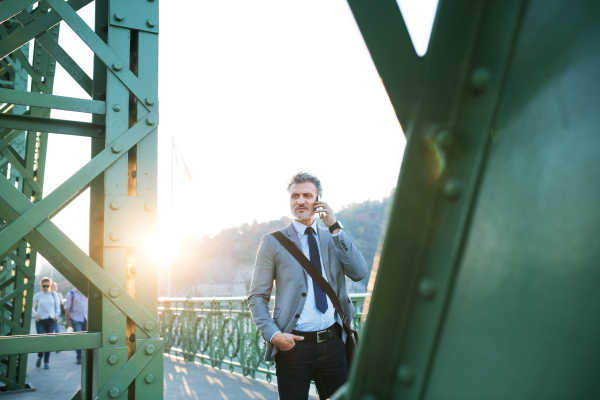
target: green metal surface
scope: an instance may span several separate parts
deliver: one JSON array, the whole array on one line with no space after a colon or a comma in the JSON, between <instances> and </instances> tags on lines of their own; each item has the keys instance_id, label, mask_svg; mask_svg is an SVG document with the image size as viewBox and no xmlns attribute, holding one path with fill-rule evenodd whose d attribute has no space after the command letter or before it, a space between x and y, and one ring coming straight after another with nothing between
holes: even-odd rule
<instances>
[{"instance_id":1,"label":"green metal surface","mask_svg":"<svg viewBox=\"0 0 600 400\"><path fill-rule=\"evenodd\" d=\"M165 340L164 352L170 354L181 356L188 361L195 361L220 369L224 369L254 378L271 381L275 375L274 363L264 361L266 344L252 320L245 297L233 297L173 298L159 298L159 309L160 337ZM365 299L371 296L367 294L351 294L350 298L356 310L353 320L354 327L360 336L362 330L363 306ZM274 296L268 308L272 309Z\"/></svg>"},{"instance_id":2,"label":"green metal surface","mask_svg":"<svg viewBox=\"0 0 600 400\"><path fill-rule=\"evenodd\" d=\"M338 399L555 399L598 398L599 334L600 293L598 289L600 249L600 166L597 153L600 141L596 131L600 118L596 105L600 102L600 4L594 1L579 2L531 0L474 1L440 0L427 55L417 60L395 1L348 0L408 140L379 265L358 354L348 386L334 397Z\"/></svg>"},{"instance_id":3,"label":"green metal surface","mask_svg":"<svg viewBox=\"0 0 600 400\"><path fill-rule=\"evenodd\" d=\"M0 171L0 259L4 260L0 272L0 357L4 357L0 379L9 391L25 388L26 352L83 349L81 389L73 398L84 399L109 398L163 398L162 339L158 338L156 262L145 252L146 235L156 229L157 147L158 2L96 0L95 26L92 30L75 12L91 2L87 0L50 0L26 9L30 2L13 0L0 4L0 15L5 21L0 28L0 61L7 72L0 83ZM35 263L36 250L89 299L89 333L39 335L29 335ZM47 132L91 137L92 160L45 197L41 197ZM91 196L89 257L50 220L89 187ZM57 42L60 21L66 22L95 53L93 80ZM92 98L85 100L52 95L52 84L57 61ZM129 15L154 21L152 29L140 29L136 26L111 24L117 9ZM51 108L92 114L92 123L49 118ZM29 61L27 47L34 45L34 59ZM25 86L28 74L31 78L29 92ZM146 379L149 374L157 379Z\"/></svg>"}]
</instances>

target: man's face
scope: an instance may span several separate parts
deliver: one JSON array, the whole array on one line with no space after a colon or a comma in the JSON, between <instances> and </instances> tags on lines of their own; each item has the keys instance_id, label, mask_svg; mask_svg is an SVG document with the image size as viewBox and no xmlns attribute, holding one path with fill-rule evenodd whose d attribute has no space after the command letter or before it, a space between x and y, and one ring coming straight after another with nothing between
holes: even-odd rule
<instances>
[{"instance_id":1,"label":"man's face","mask_svg":"<svg viewBox=\"0 0 600 400\"><path fill-rule=\"evenodd\" d=\"M291 212L295 219L302 221L311 220L314 216L314 205L317 195L317 188L312 182L294 183L290 188L290 206Z\"/></svg>"}]
</instances>

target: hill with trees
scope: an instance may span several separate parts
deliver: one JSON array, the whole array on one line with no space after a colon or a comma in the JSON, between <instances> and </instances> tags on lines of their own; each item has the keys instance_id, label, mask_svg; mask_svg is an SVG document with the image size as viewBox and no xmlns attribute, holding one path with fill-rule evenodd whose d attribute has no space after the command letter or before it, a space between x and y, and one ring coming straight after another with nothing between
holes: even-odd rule
<instances>
[{"instance_id":1,"label":"hill with trees","mask_svg":"<svg viewBox=\"0 0 600 400\"><path fill-rule=\"evenodd\" d=\"M188 290L194 296L232 295L239 296L247 295L249 288L257 250L263 235L282 228L291 222L291 218L284 217L268 222L247 224L223 230L212 238L206 235L198 239L188 239L183 243L182 250L171 260L172 266L172 296L184 296ZM356 293L366 291L371 268L375 257L384 222L390 205L391 195L379 201L366 201L361 203L348 205L336 212L336 218L343 222L344 230L364 256L369 267L369 273L363 281L355 283L349 281L349 291ZM221 291L224 284L232 283L234 280L245 284L235 286L232 293L211 293L209 285L219 286ZM167 296L167 269L162 267L159 276L159 296Z\"/></svg>"}]
</instances>

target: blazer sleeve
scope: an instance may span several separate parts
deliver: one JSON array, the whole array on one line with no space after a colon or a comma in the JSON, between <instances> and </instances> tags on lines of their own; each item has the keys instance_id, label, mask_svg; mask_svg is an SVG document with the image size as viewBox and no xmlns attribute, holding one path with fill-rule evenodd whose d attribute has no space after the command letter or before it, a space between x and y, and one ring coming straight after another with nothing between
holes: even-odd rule
<instances>
[{"instance_id":1,"label":"blazer sleeve","mask_svg":"<svg viewBox=\"0 0 600 400\"><path fill-rule=\"evenodd\" d=\"M268 307L276 274L274 258L267 234L262 239L258 251L253 273L250 291L247 301L250 309L253 321L261 333L266 342L270 342L271 337L280 330L271 316Z\"/></svg>"},{"instance_id":2,"label":"blazer sleeve","mask_svg":"<svg viewBox=\"0 0 600 400\"><path fill-rule=\"evenodd\" d=\"M344 274L353 281L360 281L366 277L368 268L364 258L360 252L352 243L352 242L342 229L339 235L332 237L338 254L344 270Z\"/></svg>"}]
</instances>

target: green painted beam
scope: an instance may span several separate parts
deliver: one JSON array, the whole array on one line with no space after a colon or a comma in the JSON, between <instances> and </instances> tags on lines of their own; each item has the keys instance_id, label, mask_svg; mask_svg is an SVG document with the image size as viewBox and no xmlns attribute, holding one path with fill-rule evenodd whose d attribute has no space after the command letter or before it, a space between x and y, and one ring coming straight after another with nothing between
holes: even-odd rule
<instances>
[{"instance_id":1,"label":"green painted beam","mask_svg":"<svg viewBox=\"0 0 600 400\"><path fill-rule=\"evenodd\" d=\"M24 92L7 89L0 89L0 102L45 108L79 112L85 113L102 114L106 114L106 104L104 101L80 99L69 97L38 93ZM51 133L56 133L48 130L44 130Z\"/></svg>"},{"instance_id":2,"label":"green painted beam","mask_svg":"<svg viewBox=\"0 0 600 400\"><path fill-rule=\"evenodd\" d=\"M0 9L0 23L2 23L6 20L12 17L33 4L38 0L6 0L2 2L2 6Z\"/></svg>"},{"instance_id":3,"label":"green painted beam","mask_svg":"<svg viewBox=\"0 0 600 400\"><path fill-rule=\"evenodd\" d=\"M42 193L42 187L36 182L34 178L24 165L23 161L19 160L19 156L11 145L7 147L3 148L0 147L0 154L7 158L11 164L19 173L31 187L35 192Z\"/></svg>"},{"instance_id":4,"label":"green painted beam","mask_svg":"<svg viewBox=\"0 0 600 400\"><path fill-rule=\"evenodd\" d=\"M58 43L48 32L45 32L35 38L48 52L73 78L90 96L92 95L93 85L93 81ZM35 21L32 15L25 10L22 11L22 12L16 15L16 19L24 26ZM57 31L52 34L56 37L59 35Z\"/></svg>"},{"instance_id":5,"label":"green painted beam","mask_svg":"<svg viewBox=\"0 0 600 400\"><path fill-rule=\"evenodd\" d=\"M103 399L108 400L115 397L109 393L111 392L115 393L115 388L117 393L124 393L130 385L146 365L151 361L153 357L158 357L162 358L163 350L163 343L162 339L148 339L136 341L136 346L137 350L133 355L121 369L100 391L97 397L98 400Z\"/></svg>"},{"instance_id":6,"label":"green painted beam","mask_svg":"<svg viewBox=\"0 0 600 400\"><path fill-rule=\"evenodd\" d=\"M40 132L45 132L88 137L103 137L105 127L102 125L77 121L66 120L10 114L0 114L0 128Z\"/></svg>"},{"instance_id":7,"label":"green painted beam","mask_svg":"<svg viewBox=\"0 0 600 400\"><path fill-rule=\"evenodd\" d=\"M0 342L1 354L6 355L21 354L35 352L44 352L92 349L100 347L101 343L101 332L87 332L85 333L75 332L73 333L47 334L39 335L16 335L0 337Z\"/></svg>"},{"instance_id":8,"label":"green painted beam","mask_svg":"<svg viewBox=\"0 0 600 400\"><path fill-rule=\"evenodd\" d=\"M12 53L39 35L61 22L61 17L53 10L40 16L33 22L24 27L15 29L8 37L4 37L0 42L0 59ZM91 0L73 0L68 3L77 11L93 1Z\"/></svg>"},{"instance_id":9,"label":"green painted beam","mask_svg":"<svg viewBox=\"0 0 600 400\"><path fill-rule=\"evenodd\" d=\"M50 216L54 211L85 187L97 176L121 157L154 129L158 119L158 115L153 113L143 121L139 122L130 129L111 145L99 154L57 188L0 233L0 258L6 257L9 252L13 251L19 240ZM0 125L4 125L1 118ZM0 177L0 181L7 178Z\"/></svg>"},{"instance_id":10,"label":"green painted beam","mask_svg":"<svg viewBox=\"0 0 600 400\"><path fill-rule=\"evenodd\" d=\"M148 86L137 77L133 73L127 66L128 62L123 61L107 44L103 42L97 34L88 26L68 3L63 0L49 0L48 2L60 15L64 20L73 30L88 46L95 54L120 81L140 100L139 104L145 105L148 99L152 99L152 104L156 103L152 92L148 91Z\"/></svg>"},{"instance_id":11,"label":"green painted beam","mask_svg":"<svg viewBox=\"0 0 600 400\"><path fill-rule=\"evenodd\" d=\"M52 264L62 273L67 276L72 275L66 268L75 269L84 276L95 276L92 284L96 287L143 330L154 331L157 326L157 321L149 312L139 305L114 278L91 259L60 230L50 220L46 220L36 228L36 232L25 237L46 259L59 261ZM16 214L31 207L31 203L14 187L0 178L0 188L6 198L0 200L0 214L12 224ZM152 322L152 329L148 329L148 322ZM116 296L112 295L116 289Z\"/></svg>"}]
</instances>

